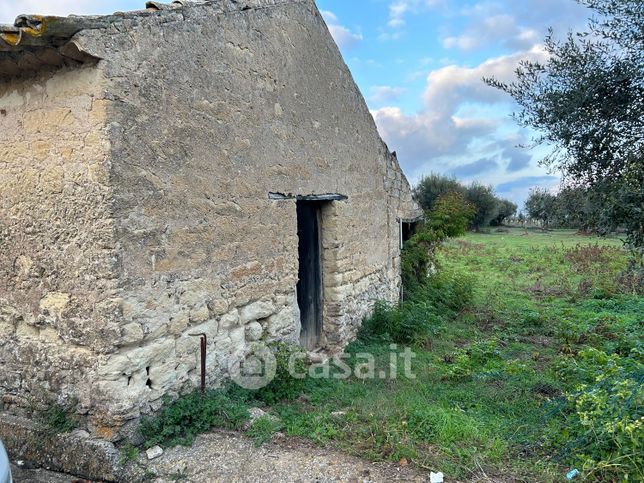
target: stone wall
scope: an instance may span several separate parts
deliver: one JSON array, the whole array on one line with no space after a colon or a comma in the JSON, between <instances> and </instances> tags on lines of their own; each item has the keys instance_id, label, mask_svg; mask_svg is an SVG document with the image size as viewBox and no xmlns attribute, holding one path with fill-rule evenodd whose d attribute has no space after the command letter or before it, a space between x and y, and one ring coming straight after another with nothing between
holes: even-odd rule
<instances>
[{"instance_id":1,"label":"stone wall","mask_svg":"<svg viewBox=\"0 0 644 483\"><path fill-rule=\"evenodd\" d=\"M199 340L190 334L208 334L208 384L215 387L225 379L231 359L242 358L254 341L299 340L297 299L298 251L296 202L269 200L269 192L304 194L341 193L349 199L326 204L322 211L322 255L324 278L324 332L320 347L330 353L343 349L378 299L396 301L399 293L399 219L417 216L418 210L397 162L381 140L366 105L312 0L253 0L240 3L226 2L127 16L107 29L82 31L75 39L83 50L102 60L96 68L53 74L57 76L96 76L84 95L94 101L70 108L73 119L102 108L104 123L87 133L65 118L46 125L73 131L69 134L49 133L48 142L56 137L62 151L70 140L98 139L98 145L109 151L102 178L94 180L90 152L75 151L70 162L57 155L50 161L65 172L62 192L24 196L25 209L16 223L34 221L69 233L70 240L36 230L32 237L40 243L26 250L31 262L15 262L21 242L10 232L6 241L15 253L1 265L15 280L0 292L6 312L14 310L2 327L14 334L13 343L0 346L0 356L18 368L28 361L10 359L15 341L30 351L49 343L48 363L52 369L40 379L75 381L88 415L88 430L111 441L130 433L139 416L161 407L162 395L176 395L198 384ZM42 266L34 258L58 265L56 283L32 294L15 275L14 265ZM43 342L42 330L15 336L18 318L31 329L44 311L54 327L71 326L88 339L54 339ZM3 100L46 81L48 74L36 82L26 80L6 89ZM18 117L41 107L34 98L24 99L10 114ZM84 375L68 358L70 347L83 352ZM45 204L63 213L55 219L38 210ZM6 182L21 186L22 165ZM35 157L21 156L22 163L44 169ZM14 394L15 375L0 388ZM6 149L16 149L19 129ZM43 310L43 302L64 308Z\"/></svg>"},{"instance_id":2,"label":"stone wall","mask_svg":"<svg viewBox=\"0 0 644 483\"><path fill-rule=\"evenodd\" d=\"M0 398L0 409L15 410L74 400L80 412L86 412L96 404L90 389L97 354L113 351L113 341L119 333L116 262L118 255L114 238L114 219L110 207L109 162L106 156L109 146L104 130L107 102L102 96L100 71L91 67L42 73L36 77L0 81Z\"/></svg>"}]
</instances>

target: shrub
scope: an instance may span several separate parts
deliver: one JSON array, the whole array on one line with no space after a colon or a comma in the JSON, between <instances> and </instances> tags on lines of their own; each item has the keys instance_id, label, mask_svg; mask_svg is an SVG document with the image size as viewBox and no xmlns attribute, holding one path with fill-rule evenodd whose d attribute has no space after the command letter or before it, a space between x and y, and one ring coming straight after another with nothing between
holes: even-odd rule
<instances>
[{"instance_id":1,"label":"shrub","mask_svg":"<svg viewBox=\"0 0 644 483\"><path fill-rule=\"evenodd\" d=\"M585 328L575 320L570 320L564 317L556 326L555 333L561 344L563 352L573 352L573 346L582 342L582 341L585 336Z\"/></svg>"},{"instance_id":2,"label":"shrub","mask_svg":"<svg viewBox=\"0 0 644 483\"><path fill-rule=\"evenodd\" d=\"M135 462L139 455L139 449L130 442L128 440L120 449L120 453L119 464L124 465L130 462Z\"/></svg>"},{"instance_id":3,"label":"shrub","mask_svg":"<svg viewBox=\"0 0 644 483\"><path fill-rule=\"evenodd\" d=\"M541 313L532 311L523 314L523 316L525 325L531 327L543 327L545 320Z\"/></svg>"},{"instance_id":4,"label":"shrub","mask_svg":"<svg viewBox=\"0 0 644 483\"><path fill-rule=\"evenodd\" d=\"M289 366L291 359L294 364L294 369L296 374L306 374L308 366L306 354L303 349L299 346L282 342L279 342L269 345L276 358L276 374L273 380L266 386L253 393L254 397L268 404L272 404L284 400L292 400L297 398L302 392L306 384L306 379L293 377Z\"/></svg>"},{"instance_id":5,"label":"shrub","mask_svg":"<svg viewBox=\"0 0 644 483\"><path fill-rule=\"evenodd\" d=\"M467 198L473 208L472 216L466 222L471 222L471 227L478 230L493 221L498 226L507 218L514 216L517 210L517 205L508 200L499 199L495 194L491 186L485 186L475 182L467 187L454 178L432 173L423 177L414 189L414 196L425 211L435 210L441 199L450 196L456 196L463 199Z\"/></svg>"},{"instance_id":6,"label":"shrub","mask_svg":"<svg viewBox=\"0 0 644 483\"><path fill-rule=\"evenodd\" d=\"M433 173L422 177L418 184L414 189L414 196L424 210L429 210L433 209L439 198L444 195L450 193L461 193L465 191L465 187L460 184L455 178Z\"/></svg>"},{"instance_id":7,"label":"shrub","mask_svg":"<svg viewBox=\"0 0 644 483\"><path fill-rule=\"evenodd\" d=\"M257 446L269 441L273 434L281 430L284 425L279 419L273 416L263 416L254 422L247 432L249 436L254 438Z\"/></svg>"},{"instance_id":8,"label":"shrub","mask_svg":"<svg viewBox=\"0 0 644 483\"><path fill-rule=\"evenodd\" d=\"M468 225L476 212L476 207L465 199L461 193L453 192L444 195L439 198L434 207L429 213L428 220L429 227L442 239L449 237L457 237L465 235Z\"/></svg>"},{"instance_id":9,"label":"shrub","mask_svg":"<svg viewBox=\"0 0 644 483\"><path fill-rule=\"evenodd\" d=\"M644 476L644 454L641 436L644 430L644 368L642 347L635 347L626 358L591 348L580 351L577 358L568 357L559 362L557 373L564 381L575 382L574 390L567 392L563 412L566 422L564 429L553 430L551 440L567 441L564 450L566 454L573 454L588 478L612 481L638 480Z\"/></svg>"},{"instance_id":10,"label":"shrub","mask_svg":"<svg viewBox=\"0 0 644 483\"><path fill-rule=\"evenodd\" d=\"M69 433L78 427L78 422L70 410L58 404L53 404L44 411L41 416L41 423L45 426L47 431L53 434L58 434Z\"/></svg>"},{"instance_id":11,"label":"shrub","mask_svg":"<svg viewBox=\"0 0 644 483\"><path fill-rule=\"evenodd\" d=\"M465 234L468 224L476 211L473 205L467 202L462 194L454 192L442 195L435 204L433 209L428 213L425 225L406 243L401 255L401 266L403 286L406 292L412 292L426 284L430 269L433 264L435 250L445 238L461 236Z\"/></svg>"},{"instance_id":12,"label":"shrub","mask_svg":"<svg viewBox=\"0 0 644 483\"><path fill-rule=\"evenodd\" d=\"M145 440L145 446L149 448L156 445L169 447L179 445L191 445L195 437L213 427L217 427L229 429L240 429L249 418L248 405L241 395L236 398L231 397L225 389L208 390L204 393L196 391L173 401L166 397L164 406L155 416L144 418L141 424L141 432Z\"/></svg>"},{"instance_id":13,"label":"shrub","mask_svg":"<svg viewBox=\"0 0 644 483\"><path fill-rule=\"evenodd\" d=\"M472 302L473 284L471 277L462 275L439 272L428 279L425 284L416 290L408 301L399 306L378 302L375 307L373 315L362 323L358 336L362 341L377 340L386 341L404 344L424 344L436 336L444 329L445 323L453 317L455 313L468 306Z\"/></svg>"},{"instance_id":14,"label":"shrub","mask_svg":"<svg viewBox=\"0 0 644 483\"><path fill-rule=\"evenodd\" d=\"M463 348L458 349L450 358L451 365L446 375L446 379L457 380L468 380L477 372L481 370L490 369L491 364L495 368L501 365L502 358L498 346L498 341L493 339L483 341L475 342Z\"/></svg>"},{"instance_id":15,"label":"shrub","mask_svg":"<svg viewBox=\"0 0 644 483\"><path fill-rule=\"evenodd\" d=\"M593 245L582 245L578 243L576 246L566 250L563 255L565 259L577 273L584 273L592 271L594 269L601 268L607 265L613 260L618 259L622 252L620 248L601 245L601 247L598 242Z\"/></svg>"},{"instance_id":16,"label":"shrub","mask_svg":"<svg viewBox=\"0 0 644 483\"><path fill-rule=\"evenodd\" d=\"M435 307L429 303L407 303L400 306L391 305L381 301L376 304L373 315L368 319L364 321L358 335L359 339L366 341L372 341L377 340L405 344L424 343L439 333L444 323L444 319Z\"/></svg>"},{"instance_id":17,"label":"shrub","mask_svg":"<svg viewBox=\"0 0 644 483\"><path fill-rule=\"evenodd\" d=\"M440 241L433 232L423 227L420 232L416 233L406 244L401 254L401 268L402 282L405 293L414 291L424 284L428 276L436 247Z\"/></svg>"},{"instance_id":18,"label":"shrub","mask_svg":"<svg viewBox=\"0 0 644 483\"><path fill-rule=\"evenodd\" d=\"M421 289L411 295L411 300L417 303L428 303L437 309L446 316L452 316L471 305L473 298L473 294L474 280L472 276L456 272L439 271L428 279Z\"/></svg>"},{"instance_id":19,"label":"shrub","mask_svg":"<svg viewBox=\"0 0 644 483\"><path fill-rule=\"evenodd\" d=\"M629 268L621 274L619 276L616 282L619 290L624 293L640 295L644 295L644 267L640 266L638 267L631 259Z\"/></svg>"}]
</instances>

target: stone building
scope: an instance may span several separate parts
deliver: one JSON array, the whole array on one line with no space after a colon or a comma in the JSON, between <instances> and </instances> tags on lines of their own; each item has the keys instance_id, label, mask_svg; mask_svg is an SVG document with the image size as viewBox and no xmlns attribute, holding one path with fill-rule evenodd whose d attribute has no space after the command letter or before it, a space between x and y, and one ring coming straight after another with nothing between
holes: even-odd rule
<instances>
[{"instance_id":1,"label":"stone building","mask_svg":"<svg viewBox=\"0 0 644 483\"><path fill-rule=\"evenodd\" d=\"M176 395L199 382L199 340L189 334L204 333L208 335L207 384L214 386L225 380L231 359L244 357L253 341L287 340L326 352L342 350L378 299L397 301L400 289L400 244L402 225L421 216L397 161L380 138L372 118L313 0L219 0L203 2L148 3L145 10L97 17L20 16L12 26L0 26L0 396L4 417L25 416L35 404L60 403L73 406L88 434L113 442L130 433L140 415L158 409L163 395Z\"/></svg>"}]
</instances>

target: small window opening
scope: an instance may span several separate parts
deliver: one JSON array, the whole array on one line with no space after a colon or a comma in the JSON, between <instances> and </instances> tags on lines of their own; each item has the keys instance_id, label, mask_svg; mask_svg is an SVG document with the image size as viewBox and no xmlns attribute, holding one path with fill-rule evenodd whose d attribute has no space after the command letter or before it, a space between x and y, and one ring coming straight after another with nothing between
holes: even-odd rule
<instances>
[{"instance_id":1,"label":"small window opening","mask_svg":"<svg viewBox=\"0 0 644 483\"><path fill-rule=\"evenodd\" d=\"M420 221L407 222L409 221L400 220L401 249L403 248L406 242L410 240L413 235L416 234L420 226Z\"/></svg>"},{"instance_id":2,"label":"small window opening","mask_svg":"<svg viewBox=\"0 0 644 483\"><path fill-rule=\"evenodd\" d=\"M150 378L148 377L145 384L146 384L146 386L151 388L152 386L152 382ZM147 366L146 369L146 375L149 376L150 374L150 366Z\"/></svg>"}]
</instances>

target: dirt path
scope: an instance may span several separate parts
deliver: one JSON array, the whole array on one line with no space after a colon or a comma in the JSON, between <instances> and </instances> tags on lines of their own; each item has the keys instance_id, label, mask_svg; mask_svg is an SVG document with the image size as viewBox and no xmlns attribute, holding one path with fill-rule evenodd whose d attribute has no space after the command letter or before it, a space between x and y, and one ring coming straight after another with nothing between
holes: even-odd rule
<instances>
[{"instance_id":1,"label":"dirt path","mask_svg":"<svg viewBox=\"0 0 644 483\"><path fill-rule=\"evenodd\" d=\"M429 476L410 468L392 464L378 463L374 464L339 452L317 448L306 443L285 438L257 447L254 441L237 433L223 432L214 432L199 437L192 448L180 447L166 450L160 458L149 463L147 468L158 475L157 482L183 481L196 482L280 482L346 482L429 481Z\"/></svg>"},{"instance_id":2,"label":"dirt path","mask_svg":"<svg viewBox=\"0 0 644 483\"><path fill-rule=\"evenodd\" d=\"M148 462L144 453L139 458L139 469L137 476L142 477L146 471L145 480L160 483L180 481L204 483L217 482L233 483L242 482L280 483L293 482L352 482L356 483L402 481L429 482L429 476L410 467L389 463L373 463L335 451L316 447L306 442L287 438L278 438L271 442L256 447L254 440L234 432L217 431L200 436L191 448L179 447L166 450L161 457ZM28 469L13 467L15 483L31 482L44 483L67 483L80 481L75 477L38 469ZM129 482L135 478L126 478Z\"/></svg>"}]
</instances>

